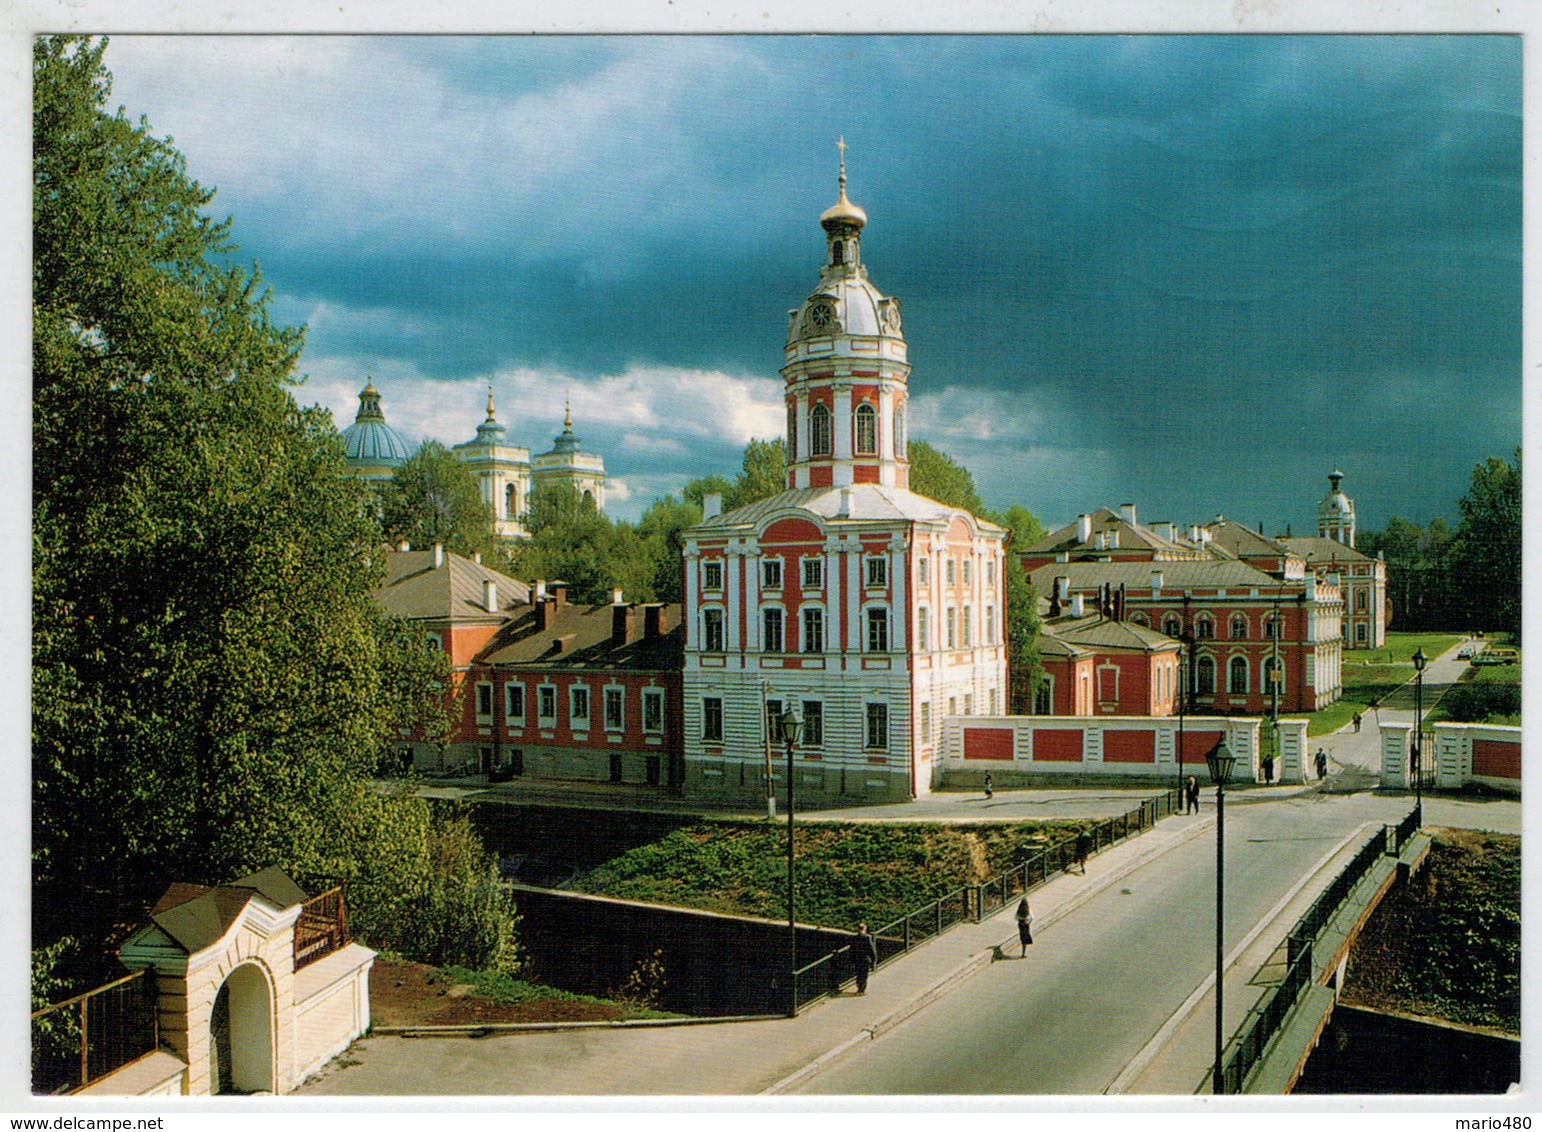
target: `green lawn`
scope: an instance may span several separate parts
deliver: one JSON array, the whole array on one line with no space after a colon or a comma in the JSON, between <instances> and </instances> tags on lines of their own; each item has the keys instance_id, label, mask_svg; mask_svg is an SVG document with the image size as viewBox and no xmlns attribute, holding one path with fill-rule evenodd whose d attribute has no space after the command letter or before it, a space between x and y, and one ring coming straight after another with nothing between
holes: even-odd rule
<instances>
[{"instance_id":1,"label":"green lawn","mask_svg":"<svg viewBox=\"0 0 1542 1132\"><path fill-rule=\"evenodd\" d=\"M1387 632L1385 646L1368 652L1361 650L1345 650L1343 656L1346 673L1350 664L1368 656L1373 664L1411 664L1414 653L1422 648L1426 656L1433 659L1443 654L1462 640L1461 635L1446 633L1419 633Z\"/></svg>"},{"instance_id":2,"label":"green lawn","mask_svg":"<svg viewBox=\"0 0 1542 1132\"><path fill-rule=\"evenodd\" d=\"M1373 650L1346 650L1342 655L1342 694L1340 700L1321 711L1313 713L1283 713L1286 718L1307 719L1309 737L1331 733L1350 723L1356 711L1364 717L1367 725L1374 724L1371 702L1381 700L1414 677L1412 655L1420 649L1432 659L1444 653L1461 641L1461 635L1433 633L1387 633L1386 646Z\"/></svg>"},{"instance_id":3,"label":"green lawn","mask_svg":"<svg viewBox=\"0 0 1542 1132\"><path fill-rule=\"evenodd\" d=\"M1520 726L1520 686L1522 682L1522 664L1511 665L1493 666L1469 666L1458 684L1446 693L1428 717L1431 722L1454 721Z\"/></svg>"},{"instance_id":4,"label":"green lawn","mask_svg":"<svg viewBox=\"0 0 1542 1132\"><path fill-rule=\"evenodd\" d=\"M958 888L1006 870L1047 841L1058 841L1095 822L1090 819L953 825L816 822L797 827L798 918L813 923L850 930L863 921L880 926ZM705 820L630 850L579 878L572 887L579 892L776 919L786 915L786 845L784 828L757 822Z\"/></svg>"}]
</instances>

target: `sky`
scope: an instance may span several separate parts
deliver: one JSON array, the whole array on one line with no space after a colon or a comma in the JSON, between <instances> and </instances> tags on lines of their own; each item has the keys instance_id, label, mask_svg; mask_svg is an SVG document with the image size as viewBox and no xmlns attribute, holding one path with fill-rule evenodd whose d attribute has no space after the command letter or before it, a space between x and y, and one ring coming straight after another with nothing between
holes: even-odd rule
<instances>
[{"instance_id":1,"label":"sky","mask_svg":"<svg viewBox=\"0 0 1542 1132\"><path fill-rule=\"evenodd\" d=\"M1453 519L1474 465L1521 443L1521 44L1519 36L149 36L117 35L107 51L115 104L172 138L274 290L274 319L308 326L297 398L351 424L366 375L381 389L387 419L410 440L468 441L482 417L489 380L511 442L545 452L570 399L577 433L607 461L609 513L627 519L699 475L735 472L744 443L783 429L780 376L788 313L813 287L826 252L817 216L836 199L836 139L845 137L849 194L869 215L862 251L874 285L903 302L911 365L911 432L965 464L990 507L1022 504L1052 527L1094 507L1136 503L1142 519L1200 523L1220 514L1276 532L1308 533L1336 465L1368 531L1392 517Z\"/></svg>"}]
</instances>

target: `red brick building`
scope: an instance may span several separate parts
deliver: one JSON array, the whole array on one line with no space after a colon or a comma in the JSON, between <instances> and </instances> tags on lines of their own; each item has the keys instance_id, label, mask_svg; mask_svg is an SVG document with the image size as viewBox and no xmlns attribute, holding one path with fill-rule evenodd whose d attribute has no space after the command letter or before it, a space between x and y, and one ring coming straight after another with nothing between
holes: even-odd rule
<instances>
[{"instance_id":1,"label":"red brick building","mask_svg":"<svg viewBox=\"0 0 1542 1132\"><path fill-rule=\"evenodd\" d=\"M1139 623L1075 614L1043 622L1039 651L1046 678L1036 691L1035 714L1074 716L1165 716L1175 713L1180 685L1180 642Z\"/></svg>"}]
</instances>

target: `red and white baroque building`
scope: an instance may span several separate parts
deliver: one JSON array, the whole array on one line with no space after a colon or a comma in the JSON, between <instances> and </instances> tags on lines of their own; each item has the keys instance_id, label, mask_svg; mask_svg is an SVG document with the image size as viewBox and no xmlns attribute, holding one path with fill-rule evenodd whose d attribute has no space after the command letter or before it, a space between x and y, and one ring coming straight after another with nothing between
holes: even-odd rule
<instances>
[{"instance_id":1,"label":"red and white baroque building","mask_svg":"<svg viewBox=\"0 0 1542 1132\"><path fill-rule=\"evenodd\" d=\"M794 769L799 804L902 800L929 792L944 716L999 713L1006 708L1004 529L909 491L904 427L909 369L898 300L883 295L869 282L859 246L866 215L846 197L843 166L838 202L821 216L829 254L814 288L790 316L783 375L787 415L788 491L731 512L717 514L711 496L702 523L683 533L685 788L688 795L764 798L769 770L779 797L787 787L778 718L796 703L805 721Z\"/></svg>"}]
</instances>

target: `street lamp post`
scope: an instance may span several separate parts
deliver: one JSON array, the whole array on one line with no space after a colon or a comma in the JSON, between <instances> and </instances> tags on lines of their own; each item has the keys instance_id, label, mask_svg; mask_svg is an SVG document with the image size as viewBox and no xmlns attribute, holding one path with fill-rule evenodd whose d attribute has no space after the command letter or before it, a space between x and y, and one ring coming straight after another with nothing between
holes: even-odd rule
<instances>
[{"instance_id":1,"label":"street lamp post","mask_svg":"<svg viewBox=\"0 0 1542 1132\"><path fill-rule=\"evenodd\" d=\"M798 1009L796 974L798 963L795 912L794 835L794 772L793 759L795 747L801 737L804 721L795 703L782 714L782 730L785 743L787 783L787 894L789 929L789 981L790 1015L795 1017Z\"/></svg>"},{"instance_id":2,"label":"street lamp post","mask_svg":"<svg viewBox=\"0 0 1542 1132\"><path fill-rule=\"evenodd\" d=\"M1420 647L1412 658L1416 673L1416 712L1413 751L1413 758L1416 793L1416 807L1417 821L1422 825L1422 686L1423 672L1429 660Z\"/></svg>"},{"instance_id":3,"label":"street lamp post","mask_svg":"<svg viewBox=\"0 0 1542 1132\"><path fill-rule=\"evenodd\" d=\"M1224 882L1224 788L1230 778L1236 759L1223 740L1205 757L1212 782L1217 788L1216 921L1215 940L1215 1015L1213 1089L1214 1094L1224 1094L1223 1063L1223 904Z\"/></svg>"},{"instance_id":4,"label":"street lamp post","mask_svg":"<svg viewBox=\"0 0 1542 1132\"><path fill-rule=\"evenodd\" d=\"M1182 802L1184 791L1184 772L1183 765L1186 707L1188 697L1190 674L1189 654L1190 640L1187 631L1180 631L1179 665L1180 683L1178 702L1179 723L1175 761L1177 794L1179 809L1183 808Z\"/></svg>"}]
</instances>

